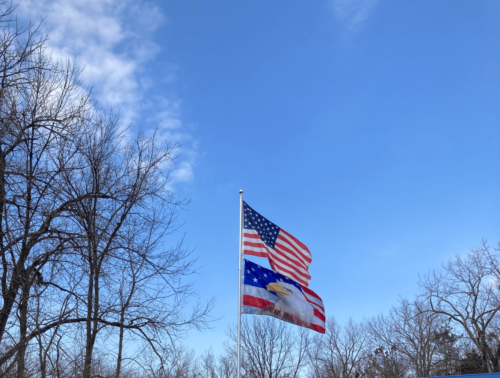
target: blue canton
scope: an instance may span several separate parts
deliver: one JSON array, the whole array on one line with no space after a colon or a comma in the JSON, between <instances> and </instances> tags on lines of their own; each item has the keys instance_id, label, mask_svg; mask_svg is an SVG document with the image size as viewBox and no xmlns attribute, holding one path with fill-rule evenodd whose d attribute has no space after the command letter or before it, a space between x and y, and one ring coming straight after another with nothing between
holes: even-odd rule
<instances>
[{"instance_id":1,"label":"blue canton","mask_svg":"<svg viewBox=\"0 0 500 378\"><path fill-rule=\"evenodd\" d=\"M269 247L274 249L275 245L280 229L279 227L262 216L254 210L243 201L244 211L244 229L251 229L255 230L258 234L261 240Z\"/></svg>"}]
</instances>

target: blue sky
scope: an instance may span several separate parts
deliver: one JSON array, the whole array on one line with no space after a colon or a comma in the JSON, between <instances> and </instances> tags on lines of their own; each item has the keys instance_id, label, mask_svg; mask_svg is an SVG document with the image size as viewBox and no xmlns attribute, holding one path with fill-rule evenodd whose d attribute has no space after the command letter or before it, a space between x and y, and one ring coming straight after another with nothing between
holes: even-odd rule
<instances>
[{"instance_id":1,"label":"blue sky","mask_svg":"<svg viewBox=\"0 0 500 378\"><path fill-rule=\"evenodd\" d=\"M396 0L241 1L220 0L158 1L80 0L26 1L19 6L20 15L25 18L46 17L43 28L50 36L49 46L57 59L72 56L85 68L83 77L102 104L112 103L121 109L125 121L148 129L161 120L163 138L183 143L172 171L172 189L192 202L183 216L187 241L201 268L195 280L201 301L216 296L214 330L190 335L185 344L201 352L210 346L221 351L226 325L236 321L238 238L238 189L245 189L245 200L257 211L304 242L313 253L311 288L322 296L328 314L343 322L350 317L359 320L387 311L401 296L411 298L417 290L418 275L436 268L454 254L463 253L486 238L493 246L500 241L500 22L500 2L493 0L402 1ZM261 259L250 259L264 265Z\"/></svg>"}]
</instances>

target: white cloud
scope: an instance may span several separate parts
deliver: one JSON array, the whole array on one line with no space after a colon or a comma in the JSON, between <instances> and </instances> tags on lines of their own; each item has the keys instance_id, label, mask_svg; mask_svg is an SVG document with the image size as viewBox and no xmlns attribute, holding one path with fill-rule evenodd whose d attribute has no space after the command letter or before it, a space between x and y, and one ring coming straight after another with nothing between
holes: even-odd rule
<instances>
[{"instance_id":1,"label":"white cloud","mask_svg":"<svg viewBox=\"0 0 500 378\"><path fill-rule=\"evenodd\" d=\"M153 94L156 85L171 86L175 79L174 68L164 73L161 79L149 77L144 67L158 54L160 47L154 42L154 34L165 20L159 8L145 1L121 0L26 0L20 3L19 14L36 22L41 16L44 20L41 31L49 36L48 49L56 59L74 58L79 66L84 68L82 76L85 85L91 86L95 97L103 106L112 105L119 109L125 126L131 123L142 127L153 126L160 123L163 137L175 142L180 142L184 147L178 154L178 165L170 175L178 182L186 182L193 179L194 154L186 145L188 141L192 144L190 136L182 130L180 111L181 101L172 95Z\"/></svg>"},{"instance_id":2,"label":"white cloud","mask_svg":"<svg viewBox=\"0 0 500 378\"><path fill-rule=\"evenodd\" d=\"M193 178L193 168L191 163L187 162L182 162L179 164L179 168L172 172L171 177L173 183L182 182L188 182L192 180Z\"/></svg>"},{"instance_id":3,"label":"white cloud","mask_svg":"<svg viewBox=\"0 0 500 378\"><path fill-rule=\"evenodd\" d=\"M374 7L379 0L332 0L332 6L337 19L345 26L348 31L356 31L360 29Z\"/></svg>"},{"instance_id":4,"label":"white cloud","mask_svg":"<svg viewBox=\"0 0 500 378\"><path fill-rule=\"evenodd\" d=\"M163 20L161 13L157 8L146 3L141 4L127 0L27 0L20 4L20 13L27 15L33 20L43 16L42 31L49 36L48 47L56 59L75 58L77 63L84 68L82 78L86 84L92 87L99 101L105 105L109 103L119 107L122 111L125 121L131 121L140 110L139 105L144 93L144 89L139 78L143 72L144 65L155 56L159 48L151 39Z\"/></svg>"}]
</instances>

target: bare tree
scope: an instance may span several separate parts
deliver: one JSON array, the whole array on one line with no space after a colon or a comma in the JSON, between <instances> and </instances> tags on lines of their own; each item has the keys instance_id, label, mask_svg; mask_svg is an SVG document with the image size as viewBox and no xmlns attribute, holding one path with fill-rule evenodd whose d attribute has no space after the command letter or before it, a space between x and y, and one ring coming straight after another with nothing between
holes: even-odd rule
<instances>
[{"instance_id":1,"label":"bare tree","mask_svg":"<svg viewBox=\"0 0 500 378\"><path fill-rule=\"evenodd\" d=\"M112 311L116 312L119 325L117 367L116 376L119 377L125 335L127 332L133 337L146 341L153 350L161 350L165 348L165 343L175 344L191 328L203 329L207 326L206 317L212 305L212 300L202 306L195 306L190 314L186 314L183 308L188 298L194 294L192 284L184 284L181 278L194 272L193 263L181 240L171 248L166 249L161 243L166 235L169 235L177 230L175 219L177 215L177 207L181 204L168 196L158 204L157 200L148 203L147 211L134 213L124 224L124 230L119 241L120 248L123 252L117 262L117 269L121 272L115 291L117 293L114 297L119 299Z\"/></svg>"},{"instance_id":2,"label":"bare tree","mask_svg":"<svg viewBox=\"0 0 500 378\"><path fill-rule=\"evenodd\" d=\"M330 318L327 323L327 327L325 336L316 336L315 343L310 353L311 375L318 378L356 378L362 375L364 365L367 355L367 349L369 341L368 333L365 326L360 323L356 323L351 319L343 326L339 325L334 318Z\"/></svg>"},{"instance_id":3,"label":"bare tree","mask_svg":"<svg viewBox=\"0 0 500 378\"><path fill-rule=\"evenodd\" d=\"M218 357L215 356L212 350L208 350L199 358L197 374L200 378L234 378L237 374L236 362L232 356L228 355L222 355Z\"/></svg>"},{"instance_id":4,"label":"bare tree","mask_svg":"<svg viewBox=\"0 0 500 378\"><path fill-rule=\"evenodd\" d=\"M123 340L126 330L147 341L157 357L161 359L165 341L173 343L191 327L204 328L212 303L195 307L191 314L185 314L183 310L187 300L193 293L192 287L182 283L182 277L194 272L193 263L181 242L166 250L160 243L166 235L178 229L175 223L179 207L183 205L167 189L168 178L162 174L162 167L171 163L173 146L159 145L154 133L149 137L140 132L135 140L126 143L120 140L116 117L105 118L98 117L90 130L81 137L79 169L72 170L66 177L67 196L81 198L81 194L89 191L102 193L101 197L85 198L77 202L74 217L75 231L80 237L74 240L75 259L83 264L80 269L86 273L79 296L86 311L76 317L86 319L86 342L83 378L91 377L93 349L99 332L110 327L118 330L118 352L116 375L120 374L123 351Z\"/></svg>"},{"instance_id":5,"label":"bare tree","mask_svg":"<svg viewBox=\"0 0 500 378\"><path fill-rule=\"evenodd\" d=\"M148 350L142 363L142 376L145 376L153 378L197 378L198 376L197 366L194 352L187 350L181 346L177 345L172 345L163 351L164 355L162 359L158 360L154 352L150 349Z\"/></svg>"},{"instance_id":6,"label":"bare tree","mask_svg":"<svg viewBox=\"0 0 500 378\"><path fill-rule=\"evenodd\" d=\"M466 354L470 349L464 339L455 333L453 328L449 324L449 319L442 323L434 332L433 343L435 347L435 356L432 368L432 375L447 375L462 374L463 372L460 366L461 364L461 354Z\"/></svg>"},{"instance_id":7,"label":"bare tree","mask_svg":"<svg viewBox=\"0 0 500 378\"><path fill-rule=\"evenodd\" d=\"M381 349L386 353L390 352L393 356L395 351L403 355L412 373L419 377L426 377L430 375L432 370L434 361L438 350L438 346L435 342L436 334L442 325L443 319L441 315L426 311L424 303L414 302L413 303L403 299L398 306L393 307L387 316L381 315L372 319L368 323L368 327L374 348L379 351L378 355L381 356Z\"/></svg>"},{"instance_id":8,"label":"bare tree","mask_svg":"<svg viewBox=\"0 0 500 378\"><path fill-rule=\"evenodd\" d=\"M292 330L291 326L286 323L267 316L252 316L250 321L246 318L242 319L241 342L242 355L241 360L245 378L298 378L306 364L306 358L310 342L308 330L299 330L295 334ZM236 327L229 327L228 334L232 343L226 345L227 353L232 359L236 359L236 352L237 332Z\"/></svg>"},{"instance_id":9,"label":"bare tree","mask_svg":"<svg viewBox=\"0 0 500 378\"><path fill-rule=\"evenodd\" d=\"M369 354L366 361L363 375L372 378L378 377L383 378L398 378L406 376L408 366L403 355L398 350L394 344L389 350L381 346L372 351L374 352Z\"/></svg>"},{"instance_id":10,"label":"bare tree","mask_svg":"<svg viewBox=\"0 0 500 378\"><path fill-rule=\"evenodd\" d=\"M125 335L146 341L161 363L167 343L173 343L192 327L204 329L212 302L195 306L191 313L183 310L194 292L191 285L183 283L183 277L194 272L194 262L180 239L165 247L166 237L177 230L176 217L185 202L177 199L168 189L168 169L173 162L172 152L177 146L159 143L155 133L148 135L139 131L136 138L126 140L120 136L121 125L117 114L100 111L78 78L79 70L72 64L55 62L45 51L45 38L36 39L37 28L20 29L10 18L16 7L0 4L0 187L0 286L0 372L23 378L34 365L43 375L63 376L72 369L87 378L91 376L96 345L106 339L117 340L115 375L121 376ZM96 372L108 367L111 351L105 362L102 352L95 362Z\"/></svg>"},{"instance_id":11,"label":"bare tree","mask_svg":"<svg viewBox=\"0 0 500 378\"><path fill-rule=\"evenodd\" d=\"M488 331L492 323L497 316L500 309L500 294L497 283L500 278L489 248L485 243L482 247L473 249L465 256L456 256L443 265L441 270L431 272L420 280L421 298L429 304L429 311L441 315L452 322L462 330L475 346L479 352L489 372L495 372L499 371L500 350L495 343L490 343L488 339Z\"/></svg>"},{"instance_id":12,"label":"bare tree","mask_svg":"<svg viewBox=\"0 0 500 378\"><path fill-rule=\"evenodd\" d=\"M21 29L8 21L15 7L3 4L0 14L0 22L4 23L0 37L0 217L1 299L0 322L0 342L10 346L0 358L0 367L16 355L17 377L24 377L25 353L29 341L37 334L35 330L29 330L28 317L30 294L34 282L40 279L40 270L53 256L61 251L72 236L65 219L76 199L60 196L60 177L77 152L72 136L78 135L91 104L89 94L82 88L78 79L78 70L70 64L62 65L52 61L44 52L44 38L36 40L36 28ZM83 196L90 197L98 195L97 193L84 193ZM16 337L8 330L17 328Z\"/></svg>"}]
</instances>

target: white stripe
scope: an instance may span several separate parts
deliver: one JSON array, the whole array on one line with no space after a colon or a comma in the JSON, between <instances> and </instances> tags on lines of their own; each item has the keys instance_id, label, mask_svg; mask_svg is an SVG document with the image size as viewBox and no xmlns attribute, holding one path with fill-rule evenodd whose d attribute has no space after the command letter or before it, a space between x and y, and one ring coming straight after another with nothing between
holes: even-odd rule
<instances>
[{"instance_id":1,"label":"white stripe","mask_svg":"<svg viewBox=\"0 0 500 378\"><path fill-rule=\"evenodd\" d=\"M316 317L313 318L318 321L314 321L310 323L317 325L318 325L324 328L325 328L325 322L324 322L320 319Z\"/></svg>"},{"instance_id":2,"label":"white stripe","mask_svg":"<svg viewBox=\"0 0 500 378\"><path fill-rule=\"evenodd\" d=\"M260 238L260 237L257 231L256 231L252 229L244 229L243 231L244 235L245 233L247 234L251 234L259 236L259 240Z\"/></svg>"},{"instance_id":3,"label":"white stripe","mask_svg":"<svg viewBox=\"0 0 500 378\"><path fill-rule=\"evenodd\" d=\"M297 250L302 252L305 255L312 259L312 255L311 254L308 250L304 249L297 244L296 243L295 241L290 238L284 233L281 233L280 231L280 235L288 240L289 243L294 246Z\"/></svg>"},{"instance_id":4,"label":"white stripe","mask_svg":"<svg viewBox=\"0 0 500 378\"><path fill-rule=\"evenodd\" d=\"M313 319L313 324L317 324L323 326L324 328L325 322L316 316L314 316Z\"/></svg>"}]
</instances>

